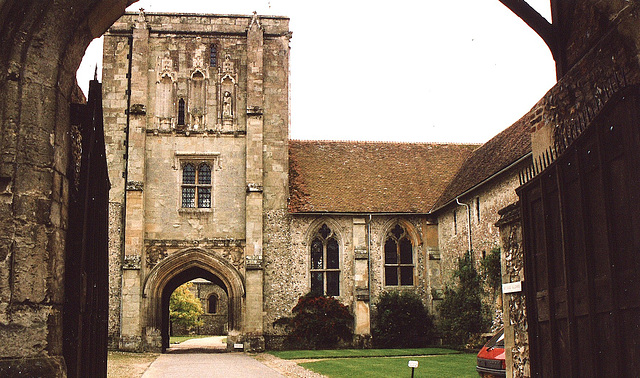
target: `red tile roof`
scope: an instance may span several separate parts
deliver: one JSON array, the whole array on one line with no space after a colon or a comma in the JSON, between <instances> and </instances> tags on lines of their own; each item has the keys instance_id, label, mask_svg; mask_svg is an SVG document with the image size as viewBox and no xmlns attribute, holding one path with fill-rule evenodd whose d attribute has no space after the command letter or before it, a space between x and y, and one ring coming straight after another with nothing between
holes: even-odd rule
<instances>
[{"instance_id":1,"label":"red tile roof","mask_svg":"<svg viewBox=\"0 0 640 378\"><path fill-rule=\"evenodd\" d=\"M474 151L472 155L467 159L446 188L432 210L432 212L446 205L460 195L480 184L505 168L509 166L531 152L531 136L529 126L529 120L534 115L530 113L500 133Z\"/></svg>"},{"instance_id":2,"label":"red tile roof","mask_svg":"<svg viewBox=\"0 0 640 378\"><path fill-rule=\"evenodd\" d=\"M428 213L464 161L479 145L372 142L325 141L302 141L290 140L289 145L289 175L290 197L289 209L291 213L314 212L377 213Z\"/></svg>"}]
</instances>

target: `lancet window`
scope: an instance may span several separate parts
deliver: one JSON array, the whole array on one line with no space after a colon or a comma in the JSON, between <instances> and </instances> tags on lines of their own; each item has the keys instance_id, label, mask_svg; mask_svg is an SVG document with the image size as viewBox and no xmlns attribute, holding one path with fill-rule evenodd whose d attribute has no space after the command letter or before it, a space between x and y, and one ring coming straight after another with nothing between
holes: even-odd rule
<instances>
[{"instance_id":1,"label":"lancet window","mask_svg":"<svg viewBox=\"0 0 640 378\"><path fill-rule=\"evenodd\" d=\"M412 243L405 229L398 224L388 232L384 246L385 262L385 286L413 286L414 272L413 249Z\"/></svg>"},{"instance_id":2,"label":"lancet window","mask_svg":"<svg viewBox=\"0 0 640 378\"><path fill-rule=\"evenodd\" d=\"M311 291L319 295L340 296L340 257L338 240L331 229L324 223L316 233L313 238L311 245Z\"/></svg>"}]
</instances>

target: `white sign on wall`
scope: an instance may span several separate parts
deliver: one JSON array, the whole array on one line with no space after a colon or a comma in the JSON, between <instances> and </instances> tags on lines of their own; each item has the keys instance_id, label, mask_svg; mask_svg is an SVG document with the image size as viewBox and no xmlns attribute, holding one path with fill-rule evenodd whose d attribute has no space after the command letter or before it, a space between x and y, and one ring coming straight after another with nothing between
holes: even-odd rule
<instances>
[{"instance_id":1,"label":"white sign on wall","mask_svg":"<svg viewBox=\"0 0 640 378\"><path fill-rule=\"evenodd\" d=\"M517 293L522 291L522 281L517 281L519 282L515 282L502 284L502 290L504 294Z\"/></svg>"}]
</instances>

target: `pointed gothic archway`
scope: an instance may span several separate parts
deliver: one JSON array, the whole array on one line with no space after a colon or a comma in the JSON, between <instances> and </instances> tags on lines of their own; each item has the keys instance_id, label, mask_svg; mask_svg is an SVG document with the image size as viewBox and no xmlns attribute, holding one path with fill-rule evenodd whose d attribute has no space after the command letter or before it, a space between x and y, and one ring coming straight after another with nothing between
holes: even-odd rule
<instances>
[{"instance_id":1,"label":"pointed gothic archway","mask_svg":"<svg viewBox=\"0 0 640 378\"><path fill-rule=\"evenodd\" d=\"M242 327L242 317L243 299L245 295L245 287L243 278L237 270L228 262L201 248L191 248L173 254L155 267L145 279L143 290L143 295L145 303L145 322L148 336L153 334L160 335L162 345L152 345L156 347L161 347L163 352L169 345L169 313L168 308L170 295L178 286L195 278L204 278L220 286L227 293L229 306L228 327L229 331L240 331Z\"/></svg>"}]
</instances>

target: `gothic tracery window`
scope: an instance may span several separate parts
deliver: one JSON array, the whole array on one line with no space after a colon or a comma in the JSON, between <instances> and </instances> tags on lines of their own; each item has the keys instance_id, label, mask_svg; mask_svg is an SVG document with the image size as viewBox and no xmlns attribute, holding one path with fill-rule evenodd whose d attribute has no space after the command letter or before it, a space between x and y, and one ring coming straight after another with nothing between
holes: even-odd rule
<instances>
[{"instance_id":1,"label":"gothic tracery window","mask_svg":"<svg viewBox=\"0 0 640 378\"><path fill-rule=\"evenodd\" d=\"M197 166L192 163L188 163L183 166L182 183L182 208L211 208L211 166L206 163L202 163Z\"/></svg>"},{"instance_id":2,"label":"gothic tracery window","mask_svg":"<svg viewBox=\"0 0 640 378\"><path fill-rule=\"evenodd\" d=\"M319 295L340 296L340 274L339 251L339 244L332 230L324 223L314 236L311 245L311 292Z\"/></svg>"},{"instance_id":3,"label":"gothic tracery window","mask_svg":"<svg viewBox=\"0 0 640 378\"><path fill-rule=\"evenodd\" d=\"M385 264L385 286L413 286L414 267L413 256L413 247L408 235L403 227L398 224L388 232L384 246Z\"/></svg>"}]
</instances>

